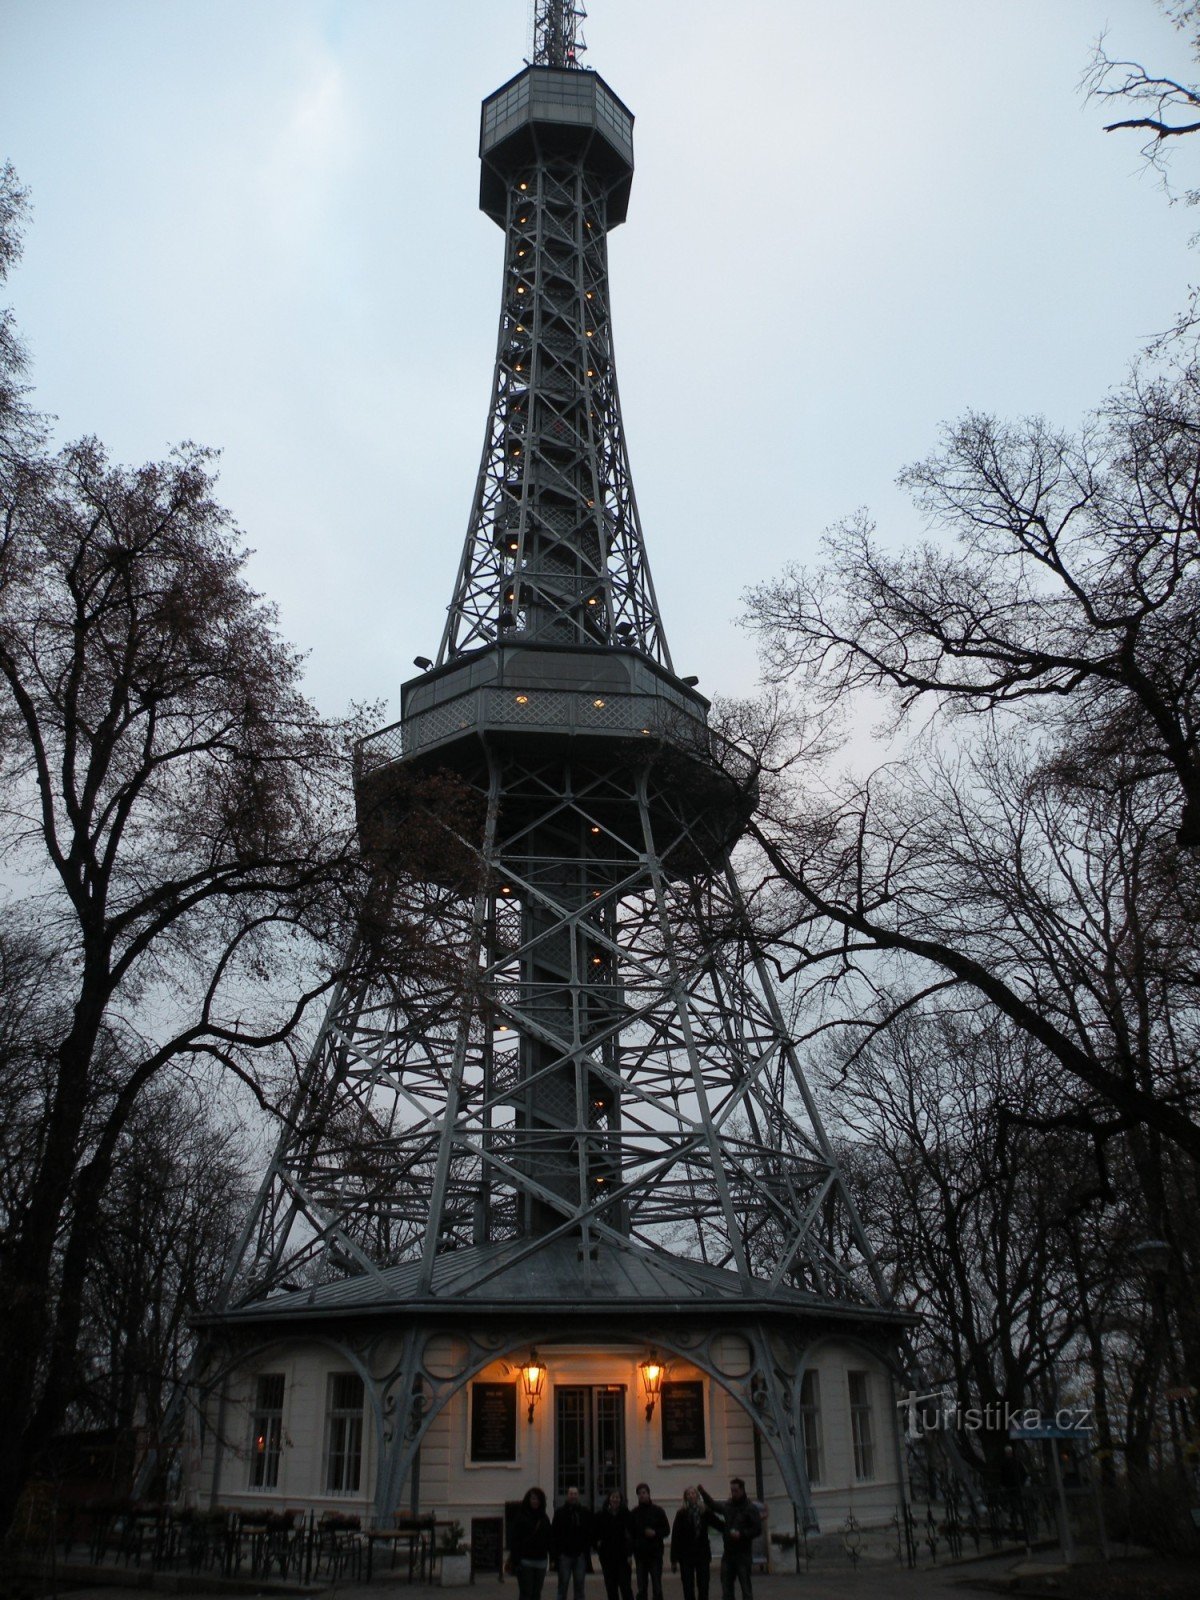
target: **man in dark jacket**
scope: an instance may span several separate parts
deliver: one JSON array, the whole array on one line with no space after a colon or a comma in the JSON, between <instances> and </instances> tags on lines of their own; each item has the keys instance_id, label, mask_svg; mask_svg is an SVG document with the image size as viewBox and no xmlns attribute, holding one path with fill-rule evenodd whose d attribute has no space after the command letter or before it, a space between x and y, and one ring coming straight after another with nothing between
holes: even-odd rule
<instances>
[{"instance_id":1,"label":"man in dark jacket","mask_svg":"<svg viewBox=\"0 0 1200 1600\"><path fill-rule=\"evenodd\" d=\"M670 1529L666 1513L652 1501L648 1484L640 1483L636 1487L637 1501L630 1514L633 1536L637 1583L636 1600L647 1600L648 1581L652 1588L653 1600L663 1600L662 1577L665 1545Z\"/></svg>"},{"instance_id":2,"label":"man in dark jacket","mask_svg":"<svg viewBox=\"0 0 1200 1600\"><path fill-rule=\"evenodd\" d=\"M556 1563L558 1576L557 1600L567 1600L568 1588L573 1586L573 1600L583 1600L588 1557L592 1542L592 1517L588 1508L581 1503L577 1486L569 1486L565 1501L555 1511L552 1524L551 1553Z\"/></svg>"},{"instance_id":3,"label":"man in dark jacket","mask_svg":"<svg viewBox=\"0 0 1200 1600\"><path fill-rule=\"evenodd\" d=\"M742 1600L752 1600L752 1543L761 1534L762 1524L758 1510L746 1494L744 1480L736 1477L730 1480L730 1498L719 1505L700 1484L698 1488L705 1505L713 1516L714 1524L723 1533L723 1550L721 1564L722 1600L734 1600L735 1584L740 1585Z\"/></svg>"}]
</instances>

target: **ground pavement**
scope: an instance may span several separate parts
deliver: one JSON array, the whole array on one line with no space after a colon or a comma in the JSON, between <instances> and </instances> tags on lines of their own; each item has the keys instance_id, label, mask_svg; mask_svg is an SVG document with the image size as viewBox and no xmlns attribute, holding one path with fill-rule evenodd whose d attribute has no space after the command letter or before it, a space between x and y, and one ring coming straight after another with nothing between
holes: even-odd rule
<instances>
[{"instance_id":1,"label":"ground pavement","mask_svg":"<svg viewBox=\"0 0 1200 1600\"><path fill-rule=\"evenodd\" d=\"M1067 1570L1056 1563L1057 1552L1045 1551L1030 1559L1011 1554L909 1570L893 1563L863 1562L856 1568L821 1564L801 1573L774 1573L754 1577L754 1600L911 1600L967 1600L968 1595L1007 1592L1058 1600L1195 1600L1200 1594L1200 1563L1163 1561L1144 1551L1097 1566L1087 1565ZM516 1600L516 1581L481 1578L468 1588L452 1589L393 1581L390 1574L379 1574L370 1585L345 1581L305 1590L301 1587L241 1581L234 1585L176 1574L158 1574L152 1586L156 1595L265 1596L320 1594L323 1600L496 1600ZM60 1583L57 1593L70 1600L148 1600L147 1587L121 1582L113 1585ZM663 1600L682 1600L678 1577L665 1575ZM586 1600L603 1600L603 1587L598 1575L588 1579ZM542 1600L556 1600L556 1583L548 1577ZM720 1600L715 1565L710 1600ZM113 1577L126 1580L126 1572L113 1570Z\"/></svg>"}]
</instances>

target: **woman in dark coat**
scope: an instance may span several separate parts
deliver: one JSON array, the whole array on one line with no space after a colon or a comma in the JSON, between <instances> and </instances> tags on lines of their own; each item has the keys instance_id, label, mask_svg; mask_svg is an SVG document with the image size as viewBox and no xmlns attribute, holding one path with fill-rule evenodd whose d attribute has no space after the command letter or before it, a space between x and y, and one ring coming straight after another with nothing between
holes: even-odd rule
<instances>
[{"instance_id":1,"label":"woman in dark coat","mask_svg":"<svg viewBox=\"0 0 1200 1600\"><path fill-rule=\"evenodd\" d=\"M619 1492L612 1490L593 1520L593 1543L599 1559L605 1583L606 1600L633 1600L630 1567L633 1544L630 1516Z\"/></svg>"},{"instance_id":2,"label":"woman in dark coat","mask_svg":"<svg viewBox=\"0 0 1200 1600\"><path fill-rule=\"evenodd\" d=\"M684 1491L683 1504L675 1516L671 1534L670 1559L672 1571L679 1570L685 1600L708 1600L710 1572L712 1557L708 1534L712 1519L695 1488L689 1487Z\"/></svg>"},{"instance_id":3,"label":"woman in dark coat","mask_svg":"<svg viewBox=\"0 0 1200 1600\"><path fill-rule=\"evenodd\" d=\"M509 1561L518 1579L519 1600L539 1600L547 1569L551 1537L551 1524L546 1512L546 1497L541 1487L531 1487L527 1491L513 1520L510 1533Z\"/></svg>"}]
</instances>

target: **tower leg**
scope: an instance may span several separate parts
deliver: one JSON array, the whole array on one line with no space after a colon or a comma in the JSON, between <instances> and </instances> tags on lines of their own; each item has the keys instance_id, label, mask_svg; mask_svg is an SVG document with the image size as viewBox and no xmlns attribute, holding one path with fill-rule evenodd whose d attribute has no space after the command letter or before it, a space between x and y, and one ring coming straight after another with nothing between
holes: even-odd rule
<instances>
[{"instance_id":1,"label":"tower leg","mask_svg":"<svg viewBox=\"0 0 1200 1600\"><path fill-rule=\"evenodd\" d=\"M786 1369L779 1362L780 1335L773 1339L760 1322L747 1330L752 1343L756 1365L749 1381L751 1407L757 1426L769 1443L802 1529L818 1530L818 1524L808 1480L799 1403L803 1361L803 1347L797 1342L788 1342Z\"/></svg>"},{"instance_id":2,"label":"tower leg","mask_svg":"<svg viewBox=\"0 0 1200 1600\"><path fill-rule=\"evenodd\" d=\"M374 1522L377 1527L384 1527L399 1509L404 1487L430 1420L427 1416L428 1400L423 1380L425 1352L428 1340L427 1330L411 1324L405 1331L398 1363L386 1380L385 1423L382 1432L374 1502Z\"/></svg>"}]
</instances>

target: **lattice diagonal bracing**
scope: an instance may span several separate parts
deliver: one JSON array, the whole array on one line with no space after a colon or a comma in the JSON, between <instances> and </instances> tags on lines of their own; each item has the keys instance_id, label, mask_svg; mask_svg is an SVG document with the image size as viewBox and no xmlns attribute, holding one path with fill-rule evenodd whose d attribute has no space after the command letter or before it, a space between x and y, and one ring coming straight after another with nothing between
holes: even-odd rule
<instances>
[{"instance_id":1,"label":"lattice diagonal bracing","mask_svg":"<svg viewBox=\"0 0 1200 1600\"><path fill-rule=\"evenodd\" d=\"M621 767L549 753L539 761L498 755L488 769L489 806L482 839L472 842L477 888L445 901L436 936L463 954L460 981L414 999L368 983L337 997L289 1129L280 1142L243 1264L241 1297L419 1263L415 1287L424 1294L478 1293L488 1276L559 1239L576 1240L585 1260L598 1251L650 1251L685 1275L691 1265L720 1269L760 1293L803 1291L821 1301L876 1301L870 1258L749 930L737 886L725 860L695 871L713 852L712 830L699 809L680 803L678 775L669 756L657 751ZM496 1246L493 1268L470 1246Z\"/></svg>"},{"instance_id":2,"label":"lattice diagonal bracing","mask_svg":"<svg viewBox=\"0 0 1200 1600\"><path fill-rule=\"evenodd\" d=\"M492 128L497 152L485 175L485 206L504 227L506 242L499 332L488 426L466 542L439 656L439 664L505 637L528 643L636 648L669 668L670 658L660 624L632 485L618 395L609 304L607 233L623 213L616 195L623 169L595 159L595 145L546 157L508 149L500 135L540 95L551 108L605 120L613 139L627 137L633 120L593 74L544 71L517 81L510 109L500 93L485 109L485 145Z\"/></svg>"}]
</instances>

